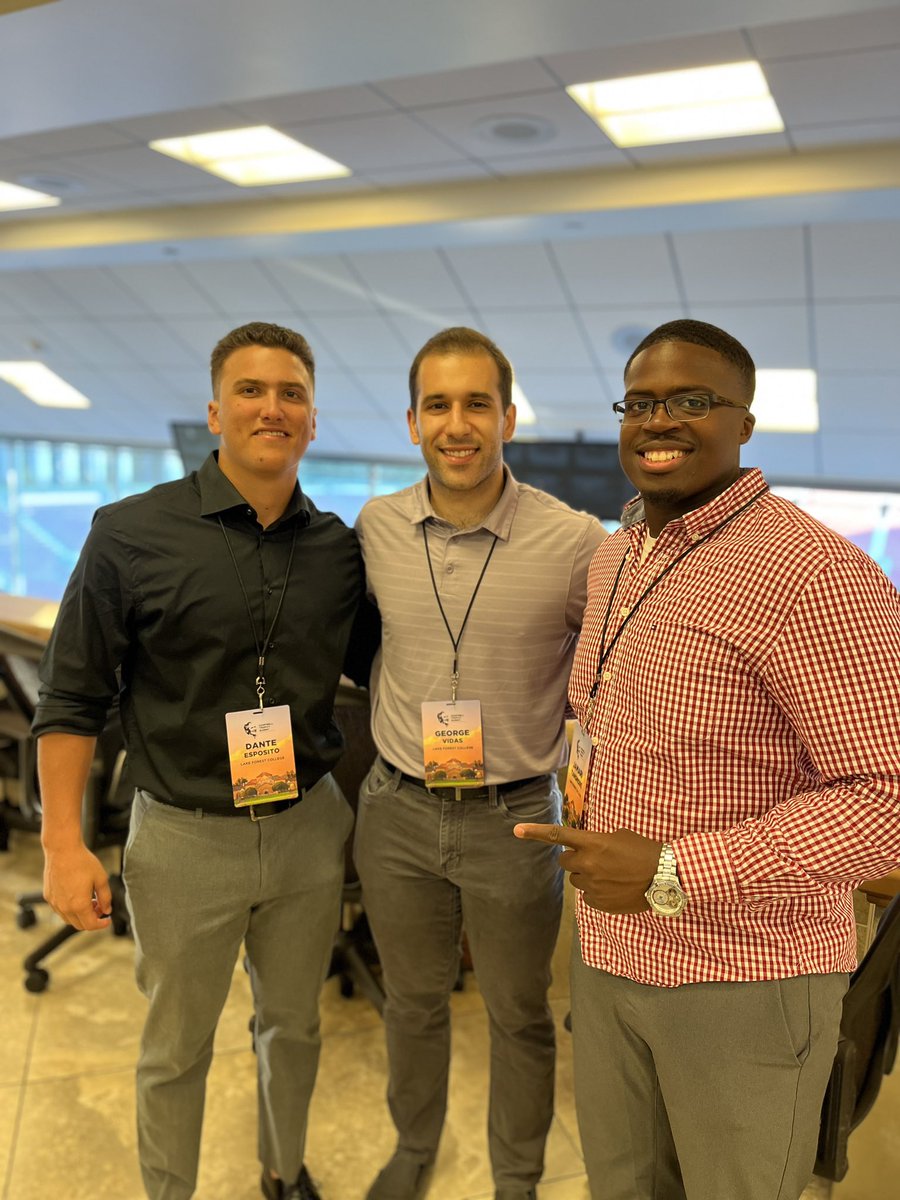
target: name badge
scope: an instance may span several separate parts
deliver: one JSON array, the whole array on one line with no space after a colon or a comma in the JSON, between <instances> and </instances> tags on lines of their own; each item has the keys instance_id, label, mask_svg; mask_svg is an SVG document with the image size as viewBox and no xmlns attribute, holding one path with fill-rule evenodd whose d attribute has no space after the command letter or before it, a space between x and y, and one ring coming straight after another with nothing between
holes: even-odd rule
<instances>
[{"instance_id":1,"label":"name badge","mask_svg":"<svg viewBox=\"0 0 900 1200\"><path fill-rule=\"evenodd\" d=\"M225 717L234 805L239 808L278 800L296 798L298 793L289 705L281 705L269 708L226 713Z\"/></svg>"},{"instance_id":2,"label":"name badge","mask_svg":"<svg viewBox=\"0 0 900 1200\"><path fill-rule=\"evenodd\" d=\"M424 702L421 706L425 784L429 787L474 787L483 786L485 779L481 707L479 700Z\"/></svg>"},{"instance_id":3,"label":"name badge","mask_svg":"<svg viewBox=\"0 0 900 1200\"><path fill-rule=\"evenodd\" d=\"M576 723L573 731L563 799L563 824L576 828L581 827L592 749L591 737L582 729L580 723Z\"/></svg>"}]
</instances>

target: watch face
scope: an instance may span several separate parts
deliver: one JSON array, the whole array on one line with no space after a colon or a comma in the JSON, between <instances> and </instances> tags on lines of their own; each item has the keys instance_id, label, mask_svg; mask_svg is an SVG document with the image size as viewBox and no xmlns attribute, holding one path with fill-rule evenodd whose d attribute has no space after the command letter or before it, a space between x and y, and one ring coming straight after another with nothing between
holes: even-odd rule
<instances>
[{"instance_id":1,"label":"watch face","mask_svg":"<svg viewBox=\"0 0 900 1200\"><path fill-rule=\"evenodd\" d=\"M685 901L684 894L679 887L662 882L654 882L646 894L647 899L653 910L662 915L676 915L681 912Z\"/></svg>"}]
</instances>

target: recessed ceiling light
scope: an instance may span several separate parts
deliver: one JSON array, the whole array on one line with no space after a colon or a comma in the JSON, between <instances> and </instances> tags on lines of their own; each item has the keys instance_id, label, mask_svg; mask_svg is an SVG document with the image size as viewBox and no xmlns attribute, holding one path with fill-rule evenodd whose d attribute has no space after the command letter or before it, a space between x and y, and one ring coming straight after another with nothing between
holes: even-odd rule
<instances>
[{"instance_id":1,"label":"recessed ceiling light","mask_svg":"<svg viewBox=\"0 0 900 1200\"><path fill-rule=\"evenodd\" d=\"M756 372L756 390L751 412L756 416L756 429L765 432L816 432L819 428L819 417L817 399L817 376L815 371L807 369L761 369Z\"/></svg>"},{"instance_id":2,"label":"recessed ceiling light","mask_svg":"<svg viewBox=\"0 0 900 1200\"><path fill-rule=\"evenodd\" d=\"M11 211L60 205L60 197L54 196L12 183L0 181L0 211Z\"/></svg>"},{"instance_id":3,"label":"recessed ceiling light","mask_svg":"<svg viewBox=\"0 0 900 1200\"><path fill-rule=\"evenodd\" d=\"M241 186L258 186L341 177L351 174L351 169L267 125L156 140L149 143L151 149L197 167Z\"/></svg>"},{"instance_id":4,"label":"recessed ceiling light","mask_svg":"<svg viewBox=\"0 0 900 1200\"><path fill-rule=\"evenodd\" d=\"M57 375L42 363L35 361L0 361L0 378L14 387L37 405L48 407L82 409L90 407L91 403L89 399Z\"/></svg>"},{"instance_id":5,"label":"recessed ceiling light","mask_svg":"<svg viewBox=\"0 0 900 1200\"><path fill-rule=\"evenodd\" d=\"M528 115L509 114L485 117L475 122L473 129L480 139L496 144L502 145L507 149L521 149L551 141L556 135L556 127L545 118Z\"/></svg>"},{"instance_id":6,"label":"recessed ceiling light","mask_svg":"<svg viewBox=\"0 0 900 1200\"><path fill-rule=\"evenodd\" d=\"M753 61L744 62L577 84L566 88L569 95L594 119L616 146L628 147L783 131L784 125L759 64Z\"/></svg>"}]
</instances>

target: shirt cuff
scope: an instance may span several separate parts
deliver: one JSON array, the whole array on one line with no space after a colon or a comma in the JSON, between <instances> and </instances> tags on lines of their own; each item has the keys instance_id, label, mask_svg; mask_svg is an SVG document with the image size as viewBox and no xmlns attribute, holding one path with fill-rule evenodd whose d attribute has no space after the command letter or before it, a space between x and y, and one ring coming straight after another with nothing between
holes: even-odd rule
<instances>
[{"instance_id":1,"label":"shirt cuff","mask_svg":"<svg viewBox=\"0 0 900 1200\"><path fill-rule=\"evenodd\" d=\"M672 842L680 883L690 901L740 902L740 895L738 882L729 857L725 831L692 833Z\"/></svg>"}]
</instances>

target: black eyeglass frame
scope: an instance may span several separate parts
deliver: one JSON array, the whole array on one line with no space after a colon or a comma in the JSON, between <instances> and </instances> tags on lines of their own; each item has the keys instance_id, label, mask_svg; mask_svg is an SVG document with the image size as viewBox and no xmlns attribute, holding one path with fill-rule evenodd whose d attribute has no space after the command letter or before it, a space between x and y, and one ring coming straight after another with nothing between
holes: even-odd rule
<instances>
[{"instance_id":1,"label":"black eyeglass frame","mask_svg":"<svg viewBox=\"0 0 900 1200\"><path fill-rule=\"evenodd\" d=\"M665 406L668 416L674 421L681 423L705 419L711 411L713 406L749 410L751 405L738 403L710 391L693 390L676 394L660 399L645 398L613 402L612 407L621 423L637 426L646 424L653 419L657 406L661 404ZM695 416L687 416L680 412L675 414L669 406L671 402L694 397L706 401L707 407L704 412ZM645 403L650 405L645 419L640 421L631 420L625 421L626 407L628 403Z\"/></svg>"}]
</instances>

